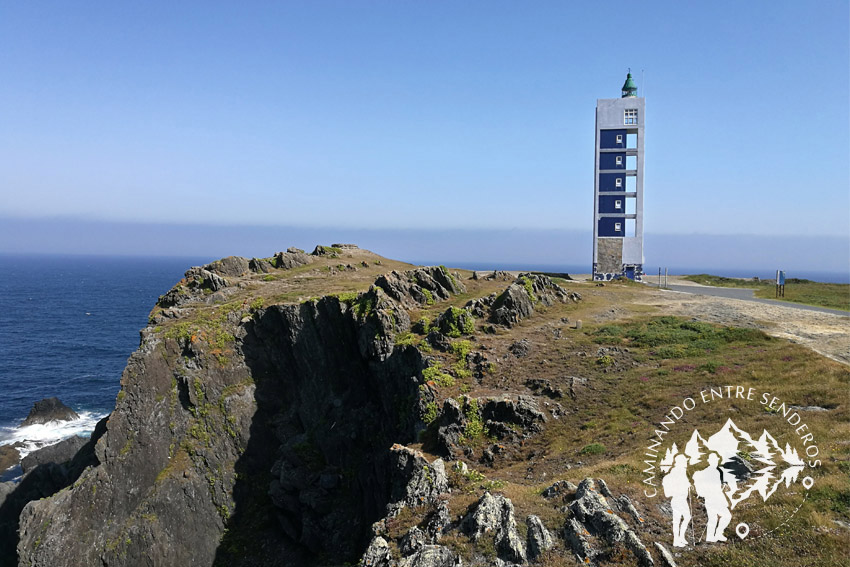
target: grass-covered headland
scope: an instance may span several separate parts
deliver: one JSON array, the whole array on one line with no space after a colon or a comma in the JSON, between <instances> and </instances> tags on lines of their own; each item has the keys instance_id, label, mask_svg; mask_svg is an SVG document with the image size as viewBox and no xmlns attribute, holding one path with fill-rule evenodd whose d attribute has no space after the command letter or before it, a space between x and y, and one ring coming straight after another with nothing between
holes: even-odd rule
<instances>
[{"instance_id":1,"label":"grass-covered headland","mask_svg":"<svg viewBox=\"0 0 850 567\"><path fill-rule=\"evenodd\" d=\"M797 278L787 278L785 289L785 297L777 299L803 304L850 311L850 284L826 283ZM685 279L703 285L722 287L728 287L754 289L757 298L775 299L775 282L771 280L761 280L734 278L704 274L682 276Z\"/></svg>"}]
</instances>

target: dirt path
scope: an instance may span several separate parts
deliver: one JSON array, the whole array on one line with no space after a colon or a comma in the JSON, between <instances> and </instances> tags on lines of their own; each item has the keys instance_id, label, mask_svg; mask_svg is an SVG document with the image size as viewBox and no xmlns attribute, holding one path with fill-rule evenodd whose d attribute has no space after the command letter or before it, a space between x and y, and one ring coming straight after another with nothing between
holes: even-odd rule
<instances>
[{"instance_id":1,"label":"dirt path","mask_svg":"<svg viewBox=\"0 0 850 567\"><path fill-rule=\"evenodd\" d=\"M709 322L761 329L774 336L786 338L809 348L834 360L850 365L850 317L834 314L800 309L790 306L763 303L731 298L679 293L670 291L655 290L636 299L635 303L655 306L666 314L686 316Z\"/></svg>"}]
</instances>

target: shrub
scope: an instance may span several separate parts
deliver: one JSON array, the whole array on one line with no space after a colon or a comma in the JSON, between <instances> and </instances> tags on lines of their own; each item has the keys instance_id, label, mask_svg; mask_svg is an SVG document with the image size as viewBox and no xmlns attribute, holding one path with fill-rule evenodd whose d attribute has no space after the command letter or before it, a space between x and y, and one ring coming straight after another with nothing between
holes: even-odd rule
<instances>
[{"instance_id":1,"label":"shrub","mask_svg":"<svg viewBox=\"0 0 850 567\"><path fill-rule=\"evenodd\" d=\"M437 417L438 413L437 403L432 401L427 404L425 408L424 412L422 416L422 421L427 425L431 424Z\"/></svg>"},{"instance_id":2,"label":"shrub","mask_svg":"<svg viewBox=\"0 0 850 567\"><path fill-rule=\"evenodd\" d=\"M599 454L605 452L605 446L600 443L592 443L587 445L581 449L580 454L594 455Z\"/></svg>"},{"instance_id":3,"label":"shrub","mask_svg":"<svg viewBox=\"0 0 850 567\"><path fill-rule=\"evenodd\" d=\"M422 373L423 377L426 382L433 382L437 385L443 387L452 387L455 383L454 377L443 372L439 366L432 366L423 370Z\"/></svg>"}]
</instances>

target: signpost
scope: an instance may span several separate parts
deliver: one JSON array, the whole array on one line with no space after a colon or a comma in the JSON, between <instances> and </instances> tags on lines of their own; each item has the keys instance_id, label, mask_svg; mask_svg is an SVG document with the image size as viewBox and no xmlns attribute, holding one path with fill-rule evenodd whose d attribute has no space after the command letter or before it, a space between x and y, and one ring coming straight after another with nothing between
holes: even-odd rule
<instances>
[{"instance_id":1,"label":"signpost","mask_svg":"<svg viewBox=\"0 0 850 567\"><path fill-rule=\"evenodd\" d=\"M776 276L776 293L775 297L785 297L785 281L786 279L785 272L777 269Z\"/></svg>"}]
</instances>

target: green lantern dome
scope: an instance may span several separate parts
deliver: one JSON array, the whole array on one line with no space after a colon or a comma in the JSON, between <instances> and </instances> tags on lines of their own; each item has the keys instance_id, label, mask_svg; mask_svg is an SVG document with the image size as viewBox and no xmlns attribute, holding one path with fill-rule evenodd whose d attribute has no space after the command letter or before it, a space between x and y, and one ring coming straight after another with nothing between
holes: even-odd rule
<instances>
[{"instance_id":1,"label":"green lantern dome","mask_svg":"<svg viewBox=\"0 0 850 567\"><path fill-rule=\"evenodd\" d=\"M631 97L637 97L637 88L630 72L627 75L626 80L622 88L622 98Z\"/></svg>"}]
</instances>

